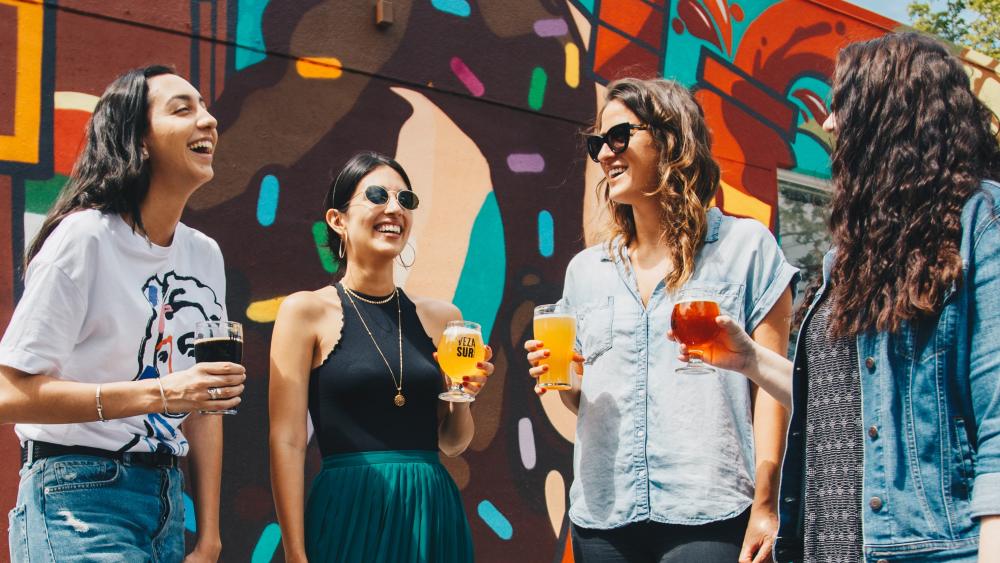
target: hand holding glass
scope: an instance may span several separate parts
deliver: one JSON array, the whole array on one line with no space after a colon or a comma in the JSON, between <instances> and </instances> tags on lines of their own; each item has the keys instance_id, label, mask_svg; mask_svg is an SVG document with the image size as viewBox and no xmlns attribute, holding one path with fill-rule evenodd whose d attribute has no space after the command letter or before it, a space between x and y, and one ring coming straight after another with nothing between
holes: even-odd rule
<instances>
[{"instance_id":1,"label":"hand holding glass","mask_svg":"<svg viewBox=\"0 0 1000 563\"><path fill-rule=\"evenodd\" d=\"M539 361L539 365L548 365L548 370L538 377L538 386L547 390L568 390L572 388L570 376L570 365L573 359L576 336L576 319L574 314L567 306L560 304L538 305L534 311L533 330L535 339L541 341L550 354L548 358Z\"/></svg>"},{"instance_id":2,"label":"hand holding glass","mask_svg":"<svg viewBox=\"0 0 1000 563\"><path fill-rule=\"evenodd\" d=\"M704 348L710 345L720 331L715 319L720 315L720 309L717 302L709 300L690 300L676 303L671 316L671 328L678 340L688 346L689 363L676 369L677 373L697 375L714 374L716 370L702 361Z\"/></svg>"},{"instance_id":3,"label":"hand holding glass","mask_svg":"<svg viewBox=\"0 0 1000 563\"><path fill-rule=\"evenodd\" d=\"M203 321L196 323L194 345L196 362L229 362L242 365L243 347L243 332L241 323L230 321ZM199 411L203 414L237 414L236 408L212 411ZM214 387L209 389L209 393L215 400L219 388Z\"/></svg>"},{"instance_id":4,"label":"hand holding glass","mask_svg":"<svg viewBox=\"0 0 1000 563\"><path fill-rule=\"evenodd\" d=\"M471 402L475 400L475 396L465 392L462 386L464 377L478 376L482 373L477 364L485 360L485 349L482 339L480 324L468 321L452 321L447 324L438 346L437 357L440 367L450 381L449 390L440 394L439 399L452 402Z\"/></svg>"}]
</instances>

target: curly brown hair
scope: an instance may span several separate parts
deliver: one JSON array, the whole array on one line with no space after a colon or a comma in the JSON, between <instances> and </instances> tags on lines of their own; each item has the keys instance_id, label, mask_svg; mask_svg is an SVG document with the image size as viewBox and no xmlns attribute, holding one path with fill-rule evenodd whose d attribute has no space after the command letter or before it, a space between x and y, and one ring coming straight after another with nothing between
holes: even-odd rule
<instances>
[{"instance_id":1,"label":"curly brown hair","mask_svg":"<svg viewBox=\"0 0 1000 563\"><path fill-rule=\"evenodd\" d=\"M1000 171L1000 146L992 127L996 117L971 91L969 78L959 61L939 42L917 33L899 33L849 45L839 53L835 72L831 106L837 128L832 164L834 194L831 205L830 228L837 253L831 276L832 336L851 336L871 330L896 333L904 322L937 314L948 287L961 282L962 262L959 252L962 208L984 178L997 178Z\"/></svg>"},{"instance_id":2,"label":"curly brown hair","mask_svg":"<svg viewBox=\"0 0 1000 563\"><path fill-rule=\"evenodd\" d=\"M616 99L635 114L643 124L647 125L660 154L658 168L659 184L645 194L657 200L660 210L661 242L666 245L674 267L665 279L666 290L675 292L693 275L695 254L704 242L707 229L707 208L719 187L720 169L711 152L711 135L704 118L703 110L686 87L672 80L624 78L610 83L605 96L604 105ZM622 243L619 252L636 240L636 225L631 205L611 201L606 177L596 186L598 194L607 203L612 221L610 246L615 237L621 237Z\"/></svg>"}]
</instances>

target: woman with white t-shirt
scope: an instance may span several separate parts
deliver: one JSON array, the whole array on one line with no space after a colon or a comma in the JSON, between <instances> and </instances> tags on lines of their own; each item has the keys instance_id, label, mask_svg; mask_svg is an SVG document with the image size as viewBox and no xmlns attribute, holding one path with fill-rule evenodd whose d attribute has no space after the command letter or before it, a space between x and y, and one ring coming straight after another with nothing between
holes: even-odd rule
<instances>
[{"instance_id":1,"label":"woman with white t-shirt","mask_svg":"<svg viewBox=\"0 0 1000 563\"><path fill-rule=\"evenodd\" d=\"M10 514L10 555L12 561L180 561L185 558L183 483L177 460L188 453L197 522L197 544L186 561L216 561L222 548L218 525L222 446L222 418L197 413L237 407L243 389L244 367L230 363L194 363L193 330L197 320L225 320L225 276L221 252L213 240L178 221L189 197L213 176L212 157L217 140L216 121L195 88L167 67L152 66L125 72L109 86L97 104L87 128L87 140L70 179L26 253L25 290L0 345L0 423L13 423L23 449L17 504Z\"/></svg>"}]
</instances>

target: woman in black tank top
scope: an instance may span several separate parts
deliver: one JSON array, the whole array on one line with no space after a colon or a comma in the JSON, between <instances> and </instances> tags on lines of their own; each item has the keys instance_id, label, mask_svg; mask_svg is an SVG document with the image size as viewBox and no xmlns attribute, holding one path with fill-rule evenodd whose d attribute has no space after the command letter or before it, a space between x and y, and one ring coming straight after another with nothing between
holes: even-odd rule
<instances>
[{"instance_id":1,"label":"woman in black tank top","mask_svg":"<svg viewBox=\"0 0 1000 563\"><path fill-rule=\"evenodd\" d=\"M453 457L463 452L475 434L468 403L445 403L437 399L446 386L434 356L435 340L449 321L461 319L460 311L451 303L408 295L394 284L393 263L406 245L418 200L402 167L391 158L374 153L360 153L347 162L334 181L324 201L330 248L340 257L342 282L313 291L302 291L289 296L280 306L272 338L270 385L270 434L272 482L286 561L318 561L467 562L474 558L469 527L457 488L438 458L438 451ZM304 503L304 461L308 440L306 416L311 416L324 466L313 483L308 502ZM481 375L467 378L465 392L477 395L493 370L488 351Z\"/></svg>"}]
</instances>

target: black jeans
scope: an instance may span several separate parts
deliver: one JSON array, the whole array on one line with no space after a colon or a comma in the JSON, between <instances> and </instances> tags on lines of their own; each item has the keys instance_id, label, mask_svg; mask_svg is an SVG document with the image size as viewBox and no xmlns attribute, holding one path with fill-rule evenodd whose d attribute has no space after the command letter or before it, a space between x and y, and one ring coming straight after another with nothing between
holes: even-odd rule
<instances>
[{"instance_id":1,"label":"black jeans","mask_svg":"<svg viewBox=\"0 0 1000 563\"><path fill-rule=\"evenodd\" d=\"M589 529L572 525L572 541L575 560L580 563L734 563L738 560L749 517L749 509L742 514L731 519L700 525L675 525L644 521L609 530Z\"/></svg>"}]
</instances>

